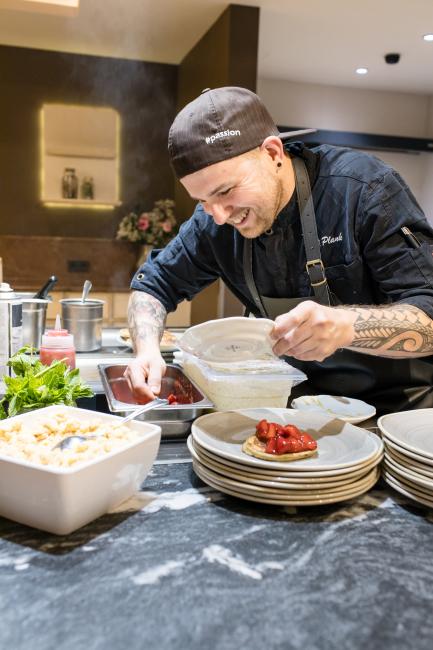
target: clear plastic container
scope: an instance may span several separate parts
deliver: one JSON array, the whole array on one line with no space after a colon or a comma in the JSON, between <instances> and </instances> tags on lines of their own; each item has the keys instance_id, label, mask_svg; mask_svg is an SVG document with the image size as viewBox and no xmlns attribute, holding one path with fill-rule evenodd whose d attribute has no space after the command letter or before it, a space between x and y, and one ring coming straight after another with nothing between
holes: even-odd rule
<instances>
[{"instance_id":1,"label":"clear plastic container","mask_svg":"<svg viewBox=\"0 0 433 650\"><path fill-rule=\"evenodd\" d=\"M209 364L192 355L183 353L183 368L185 373L202 391L214 404L217 410L227 410L247 408L268 407L285 408L293 386L307 379L306 374L277 358L269 360L252 360L244 362L236 362L224 364Z\"/></svg>"}]
</instances>

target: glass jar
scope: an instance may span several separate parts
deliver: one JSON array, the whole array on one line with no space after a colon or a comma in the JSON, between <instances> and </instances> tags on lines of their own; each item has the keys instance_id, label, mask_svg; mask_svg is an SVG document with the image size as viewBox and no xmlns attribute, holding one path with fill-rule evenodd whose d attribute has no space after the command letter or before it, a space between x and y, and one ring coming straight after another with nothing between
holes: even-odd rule
<instances>
[{"instance_id":1,"label":"glass jar","mask_svg":"<svg viewBox=\"0 0 433 650\"><path fill-rule=\"evenodd\" d=\"M81 198L93 200L94 198L94 182L93 177L89 176L84 176L81 185Z\"/></svg>"},{"instance_id":2,"label":"glass jar","mask_svg":"<svg viewBox=\"0 0 433 650\"><path fill-rule=\"evenodd\" d=\"M63 177L62 178L62 197L66 199L76 199L78 195L78 179L75 173L75 168L65 168Z\"/></svg>"}]
</instances>

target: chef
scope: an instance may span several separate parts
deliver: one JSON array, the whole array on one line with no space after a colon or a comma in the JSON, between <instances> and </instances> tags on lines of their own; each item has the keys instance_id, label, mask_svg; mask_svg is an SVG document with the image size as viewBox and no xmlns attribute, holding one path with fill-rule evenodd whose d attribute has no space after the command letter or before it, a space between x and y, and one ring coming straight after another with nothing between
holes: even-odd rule
<instances>
[{"instance_id":1,"label":"chef","mask_svg":"<svg viewBox=\"0 0 433 650\"><path fill-rule=\"evenodd\" d=\"M255 93L240 87L208 89L181 110L170 128L168 150L175 174L197 205L192 217L181 226L179 234L162 250L156 251L134 276L127 318L137 354L125 372L133 392L140 398L158 395L165 365L158 348L167 313L174 310L180 301L189 299L220 277L253 316L273 318L274 352L305 372L309 382L300 384L298 393L327 393L357 397L375 405L379 413L409 408L433 407L433 231L412 193L398 172L373 156L353 150L326 145L308 149L291 134L280 134L262 101Z\"/></svg>"}]
</instances>

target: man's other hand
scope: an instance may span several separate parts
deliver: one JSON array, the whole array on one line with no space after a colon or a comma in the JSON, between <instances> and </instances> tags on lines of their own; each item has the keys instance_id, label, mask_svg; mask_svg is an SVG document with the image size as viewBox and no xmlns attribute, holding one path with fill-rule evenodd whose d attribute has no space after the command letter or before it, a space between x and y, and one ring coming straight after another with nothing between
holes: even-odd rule
<instances>
[{"instance_id":1,"label":"man's other hand","mask_svg":"<svg viewBox=\"0 0 433 650\"><path fill-rule=\"evenodd\" d=\"M274 353L279 356L286 355L305 361L322 361L339 349L350 346L354 338L354 323L356 319L356 314L343 308L327 307L308 300L299 304L288 313L280 315L275 320L275 324L270 336L275 342L273 349Z\"/></svg>"}]
</instances>

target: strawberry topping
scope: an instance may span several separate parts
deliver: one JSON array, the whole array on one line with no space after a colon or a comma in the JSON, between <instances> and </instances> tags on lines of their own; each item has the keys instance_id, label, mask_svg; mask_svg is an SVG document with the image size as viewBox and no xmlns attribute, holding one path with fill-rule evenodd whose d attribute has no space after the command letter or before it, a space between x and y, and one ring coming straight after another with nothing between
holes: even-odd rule
<instances>
[{"instance_id":1,"label":"strawberry topping","mask_svg":"<svg viewBox=\"0 0 433 650\"><path fill-rule=\"evenodd\" d=\"M317 449L317 442L305 431L301 430L293 424L282 425L262 419L256 424L256 435L258 439L266 444L265 452L271 454L277 455L307 451L311 451Z\"/></svg>"}]
</instances>

